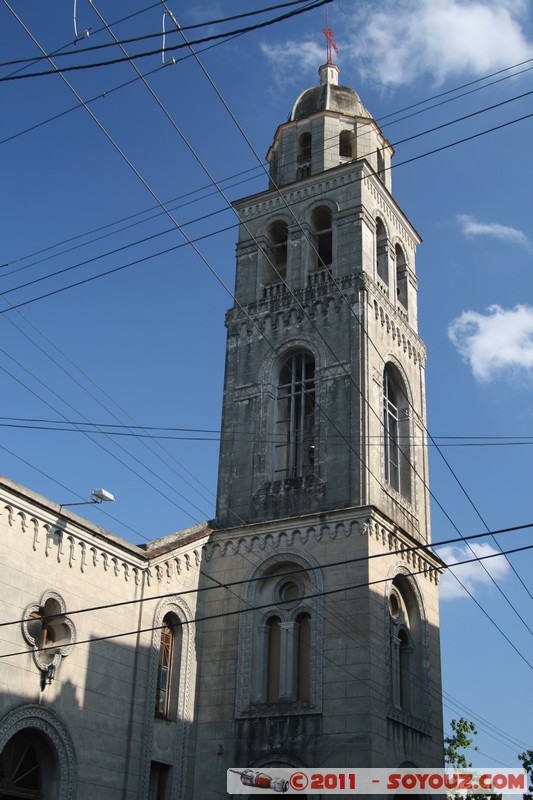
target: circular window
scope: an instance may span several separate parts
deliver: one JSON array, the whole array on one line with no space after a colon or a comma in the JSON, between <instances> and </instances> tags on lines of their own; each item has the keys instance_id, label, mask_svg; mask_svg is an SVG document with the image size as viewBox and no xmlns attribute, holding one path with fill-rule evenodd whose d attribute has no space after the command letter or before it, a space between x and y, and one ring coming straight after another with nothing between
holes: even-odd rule
<instances>
[{"instance_id":1,"label":"circular window","mask_svg":"<svg viewBox=\"0 0 533 800\"><path fill-rule=\"evenodd\" d=\"M396 593L391 593L389 597L389 610L391 617L395 620L399 619L400 613L401 608L399 599Z\"/></svg>"},{"instance_id":2,"label":"circular window","mask_svg":"<svg viewBox=\"0 0 533 800\"><path fill-rule=\"evenodd\" d=\"M277 602L283 604L284 608L289 609L294 607L300 602L302 597L304 594L304 587L301 581L295 578L281 580L277 585L275 590L275 594Z\"/></svg>"}]
</instances>

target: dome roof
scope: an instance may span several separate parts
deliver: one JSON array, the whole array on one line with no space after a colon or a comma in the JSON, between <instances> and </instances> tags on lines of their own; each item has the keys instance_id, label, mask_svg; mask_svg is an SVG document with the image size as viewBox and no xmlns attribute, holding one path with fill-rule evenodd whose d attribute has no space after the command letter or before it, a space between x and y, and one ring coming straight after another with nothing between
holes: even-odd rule
<instances>
[{"instance_id":1,"label":"dome roof","mask_svg":"<svg viewBox=\"0 0 533 800\"><path fill-rule=\"evenodd\" d=\"M290 120L295 121L303 119L320 112L331 111L348 116L372 118L370 114L362 104L358 95L352 88L337 85L336 78L339 70L333 65L325 65L319 69L321 85L306 90L298 97L291 114Z\"/></svg>"}]
</instances>

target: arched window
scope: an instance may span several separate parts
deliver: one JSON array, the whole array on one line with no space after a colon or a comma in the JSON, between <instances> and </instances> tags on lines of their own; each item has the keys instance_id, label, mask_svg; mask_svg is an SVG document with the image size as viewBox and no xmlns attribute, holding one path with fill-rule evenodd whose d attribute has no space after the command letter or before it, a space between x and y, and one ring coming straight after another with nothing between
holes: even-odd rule
<instances>
[{"instance_id":1,"label":"arched window","mask_svg":"<svg viewBox=\"0 0 533 800\"><path fill-rule=\"evenodd\" d=\"M377 152L377 168L378 176L382 182L384 182L385 176L385 163L383 154L382 150L378 149Z\"/></svg>"},{"instance_id":2,"label":"arched window","mask_svg":"<svg viewBox=\"0 0 533 800\"><path fill-rule=\"evenodd\" d=\"M0 798L21 798L25 800L40 800L44 797L41 792L42 784L42 767L35 744L34 739L38 734L28 731L21 731L13 736L0 755Z\"/></svg>"},{"instance_id":3,"label":"arched window","mask_svg":"<svg viewBox=\"0 0 533 800\"><path fill-rule=\"evenodd\" d=\"M305 132L300 135L298 142L299 146L298 161L299 164L311 161L312 151L312 134L309 132Z\"/></svg>"},{"instance_id":4,"label":"arched window","mask_svg":"<svg viewBox=\"0 0 533 800\"><path fill-rule=\"evenodd\" d=\"M305 582L299 578L284 577L280 580L273 576L271 586L266 593L276 608L276 612L268 617L265 624L260 626L265 640L266 651L263 665L256 665L264 671L261 680L263 687L259 692L258 701L270 704L283 704L296 702L309 703L311 692L311 664L312 638L311 615L308 611L298 611L302 606L302 599L306 592ZM257 651L257 661L261 660Z\"/></svg>"},{"instance_id":5,"label":"arched window","mask_svg":"<svg viewBox=\"0 0 533 800\"><path fill-rule=\"evenodd\" d=\"M310 685L311 677L310 673L311 653L311 616L307 613L302 613L297 617L298 631L298 687L297 692L298 700L306 702L310 700Z\"/></svg>"},{"instance_id":6,"label":"arched window","mask_svg":"<svg viewBox=\"0 0 533 800\"><path fill-rule=\"evenodd\" d=\"M326 206L321 206L313 210L311 217L311 224L313 235L313 247L311 255L311 264L315 263L315 269L320 270L331 267L333 255L332 228L332 213L330 208Z\"/></svg>"},{"instance_id":7,"label":"arched window","mask_svg":"<svg viewBox=\"0 0 533 800\"><path fill-rule=\"evenodd\" d=\"M410 448L408 403L406 390L397 371L389 363L384 369L383 392L384 461L384 476L387 483L394 489L402 494L406 499L411 500Z\"/></svg>"},{"instance_id":8,"label":"arched window","mask_svg":"<svg viewBox=\"0 0 533 800\"><path fill-rule=\"evenodd\" d=\"M306 132L301 134L298 140L297 170L296 179L301 180L310 176L311 172L312 144L312 136L310 132Z\"/></svg>"},{"instance_id":9,"label":"arched window","mask_svg":"<svg viewBox=\"0 0 533 800\"><path fill-rule=\"evenodd\" d=\"M388 256L387 239L387 235L385 227L381 219L377 217L376 222L376 268L378 277L388 286L389 280Z\"/></svg>"},{"instance_id":10,"label":"arched window","mask_svg":"<svg viewBox=\"0 0 533 800\"><path fill-rule=\"evenodd\" d=\"M346 158L352 158L352 141L353 139L352 132L348 130L342 130L339 136L339 156Z\"/></svg>"},{"instance_id":11,"label":"arched window","mask_svg":"<svg viewBox=\"0 0 533 800\"><path fill-rule=\"evenodd\" d=\"M322 677L322 576L317 562L310 555L282 549L263 559L252 571L249 576L252 580L243 585L243 607L253 607L250 614L241 615L239 622L239 656L237 664L236 697L236 718L254 718L274 715L281 716L318 713L321 709Z\"/></svg>"},{"instance_id":12,"label":"arched window","mask_svg":"<svg viewBox=\"0 0 533 800\"><path fill-rule=\"evenodd\" d=\"M427 716L427 690L424 671L424 632L421 611L417 598L409 579L406 575L400 574L394 578L389 595L389 610L391 629L391 699L394 707L422 719Z\"/></svg>"},{"instance_id":13,"label":"arched window","mask_svg":"<svg viewBox=\"0 0 533 800\"><path fill-rule=\"evenodd\" d=\"M408 306L407 288L408 284L407 279L407 266L404 252L400 245L397 244L395 248L396 264L396 288L398 301L406 310Z\"/></svg>"},{"instance_id":14,"label":"arched window","mask_svg":"<svg viewBox=\"0 0 533 800\"><path fill-rule=\"evenodd\" d=\"M399 700L401 708L407 711L411 711L411 672L412 670L411 657L412 650L406 629L401 629L398 634L399 642Z\"/></svg>"},{"instance_id":15,"label":"arched window","mask_svg":"<svg viewBox=\"0 0 533 800\"><path fill-rule=\"evenodd\" d=\"M314 430L315 426L315 364L312 356L305 352L295 352L284 361L280 370L277 391L274 428L273 480L300 478L312 472L314 462L315 448Z\"/></svg>"},{"instance_id":16,"label":"arched window","mask_svg":"<svg viewBox=\"0 0 533 800\"><path fill-rule=\"evenodd\" d=\"M265 285L269 285L279 283L285 281L287 274L287 259L288 225L283 221L279 220L270 224L267 232L268 244L268 250L266 254L264 274L264 281Z\"/></svg>"},{"instance_id":17,"label":"arched window","mask_svg":"<svg viewBox=\"0 0 533 800\"><path fill-rule=\"evenodd\" d=\"M177 697L179 689L179 675L181 656L182 630L181 625L176 615L170 613L164 616L160 642L157 679L155 709L156 716L164 718L172 718L175 714L177 703Z\"/></svg>"},{"instance_id":18,"label":"arched window","mask_svg":"<svg viewBox=\"0 0 533 800\"><path fill-rule=\"evenodd\" d=\"M267 691L267 699L268 703L278 703L280 694L280 678L281 636L280 621L279 617L272 617L267 621L268 635L268 673L267 680L268 684Z\"/></svg>"}]
</instances>

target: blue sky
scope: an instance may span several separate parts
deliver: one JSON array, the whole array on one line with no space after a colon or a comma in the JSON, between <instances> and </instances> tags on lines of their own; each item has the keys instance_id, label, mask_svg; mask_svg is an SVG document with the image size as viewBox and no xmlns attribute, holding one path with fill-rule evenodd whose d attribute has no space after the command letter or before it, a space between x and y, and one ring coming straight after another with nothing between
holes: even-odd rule
<instances>
[{"instance_id":1,"label":"blue sky","mask_svg":"<svg viewBox=\"0 0 533 800\"><path fill-rule=\"evenodd\" d=\"M82 107L57 75L2 82L1 162L2 188L0 392L3 400L0 439L3 474L60 503L77 502L101 485L116 495L115 505L80 509L88 519L134 542L164 535L213 516L225 344L224 313L233 301L221 283L233 288L236 219L186 143L186 139L231 200L264 189L267 183L256 158L193 58L164 68L158 55L137 62L182 134L170 123L140 80L117 90L136 75L128 62L65 74L88 105L110 139ZM327 7L339 50L340 82L354 87L396 148L393 194L424 239L418 254L420 333L428 348L427 393L429 431L444 445L442 451L465 489L464 493L439 454L431 447L431 490L463 535L533 522L531 495L533 423L532 175L531 117L417 160L423 154L532 113L533 33L531 5L525 0L405 0L356 3L338 0ZM471 599L462 595L451 578L444 579L441 604L444 690L474 712L481 731L474 763L515 765L515 753L533 741L527 698L531 696L532 635L480 567L468 565L460 575L482 607L519 651L519 655ZM201 59L257 153L262 157L300 92L316 83L318 66L325 60L323 8L208 49ZM11 6L46 52L73 46L73 2L41 3L12 0ZM162 7L155 6L122 23L113 23L149 4L101 0L93 4L120 39L161 31ZM49 420L111 424L166 427L168 439L139 438L8 427L14 425L49 425ZM4 3L0 8L3 62L38 55L38 49ZM505 560L486 562L497 584L531 628L531 599ZM259 2L190 3L178 19L187 26L262 7ZM112 41L88 2L77 3L77 30L94 29L76 49ZM433 506L433 539L453 537L456 532L437 504ZM145 185L171 208L173 217L197 243L204 262L160 209ZM56 61L68 65L120 57L117 47ZM9 311L14 306L132 262L140 263ZM532 555L509 557L531 592ZM533 529L499 538L505 549L533 543ZM160 38L128 45L131 53L159 48ZM446 717L469 714L447 699ZM459 547L440 553L453 561L467 556ZM212 34L214 26L188 32L189 37ZM44 62L20 70L19 75L48 68ZM1 66L0 78L22 66ZM250 23L246 19L228 24L225 31ZM479 553L488 554L495 544L488 539ZM498 107L447 125L490 106ZM87 262L58 276L45 276ZM140 175L120 157L118 147Z\"/></svg>"}]
</instances>

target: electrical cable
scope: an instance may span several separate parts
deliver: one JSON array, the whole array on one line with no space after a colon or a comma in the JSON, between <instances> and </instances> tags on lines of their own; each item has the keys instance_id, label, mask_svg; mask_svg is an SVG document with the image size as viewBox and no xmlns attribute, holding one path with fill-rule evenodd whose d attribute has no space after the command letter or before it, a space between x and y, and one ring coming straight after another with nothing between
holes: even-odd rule
<instances>
[{"instance_id":1,"label":"electrical cable","mask_svg":"<svg viewBox=\"0 0 533 800\"><path fill-rule=\"evenodd\" d=\"M227 611L198 618L180 620L181 625L188 625L230 617L253 611L258 611L272 607L272 602L231 611ZM391 578L381 578L376 580L313 593L306 595L302 595L301 600L308 600L321 597L338 594L389 582ZM72 642L72 646L76 646L146 633L162 629L165 625L159 625L102 636ZM446 569L476 562L478 560L488 560L492 558L501 557L501 553L480 556L474 559L465 559L444 565ZM513 643L499 627L500 632L512 647L533 671L533 665L520 652ZM533 550L533 545L526 545L518 548L514 548L504 551L503 555ZM28 651L24 650L4 654L0 654L0 659L22 655L26 656ZM424 574L424 570L411 571L410 575ZM292 600L279 600L278 605L294 602ZM48 647L33 648L34 651L46 651ZM218 586L213 588L222 588Z\"/></svg>"},{"instance_id":2,"label":"electrical cable","mask_svg":"<svg viewBox=\"0 0 533 800\"><path fill-rule=\"evenodd\" d=\"M128 463L109 450L99 441L92 438L92 434L87 431L83 431L86 437L142 481L184 513L197 524L201 523L197 518L172 499L138 472ZM124 452L131 458L142 466L148 472L156 477L170 489L202 514L204 513L197 506L185 497L173 486L158 476L148 466L144 464L134 455L119 444L114 442L115 446ZM11 355L0 347L0 352L15 363L19 367L71 409L75 410L72 405L51 388ZM41 396L37 395L30 387L17 377L4 366L0 365L0 369L25 389L62 417L62 413Z\"/></svg>"},{"instance_id":3,"label":"electrical cable","mask_svg":"<svg viewBox=\"0 0 533 800\"><path fill-rule=\"evenodd\" d=\"M98 429L89 431L93 434L99 434L109 436L123 436L141 439L163 439L181 441L219 441L223 438L221 430L211 429L185 428L160 428L138 425L134 426L126 424L117 425L113 423L101 424L86 422L69 423L58 420L41 420L50 424L28 424L32 420L21 420L17 422L0 422L0 427L17 429L36 430L55 432L80 433L84 432L81 426L90 426ZM423 439L418 443L409 437L409 446L428 447L486 447L529 446L533 445L533 437L521 437L529 441L508 441L444 443L440 442L428 443ZM199 436L177 436L161 433L140 433L134 430L122 431L108 430L108 428L135 428L154 431L170 431L203 434ZM241 437L239 441L254 443L260 441L254 436L242 438L242 432L232 431L228 436L232 436L239 432ZM370 442L368 446L382 447L383 437L377 437L382 441ZM72 424L79 427L65 428L56 425ZM276 439L266 439L267 443L271 444L275 443ZM207 434L218 434L215 436L207 436ZM33 419L33 423L40 422ZM106 428L106 430L101 430L97 428Z\"/></svg>"},{"instance_id":4,"label":"electrical cable","mask_svg":"<svg viewBox=\"0 0 533 800\"><path fill-rule=\"evenodd\" d=\"M73 65L64 66L60 68L56 67L38 72L11 75L0 77L0 82L4 82L39 77L61 73L91 69L99 67L111 66L129 61L161 54L163 49L159 48L155 50L134 54L125 58L112 59L91 64ZM321 7L334 1L332 0L313 0L313 2L302 9L298 9L279 16L271 20L220 34L216 34L198 39L192 42L196 45L246 34L286 20L293 17ZM164 52L172 52L183 49L187 46L181 44L166 47ZM43 58L50 59L49 55L42 51ZM7 0L3 0L4 4L12 11Z\"/></svg>"},{"instance_id":5,"label":"electrical cable","mask_svg":"<svg viewBox=\"0 0 533 800\"><path fill-rule=\"evenodd\" d=\"M84 500L83 496L56 479L43 470L36 466L34 461L30 462L12 451L3 445L0 444L0 448L11 456L20 461L47 479L81 500ZM128 529L137 536L143 539L143 535L138 531L103 509L99 504L99 508L102 513L117 523Z\"/></svg>"},{"instance_id":6,"label":"electrical cable","mask_svg":"<svg viewBox=\"0 0 533 800\"><path fill-rule=\"evenodd\" d=\"M263 163L252 144L234 115L209 74L200 60L196 55L192 46L189 44L189 49L194 56L197 63L234 123L248 146L256 158L259 164ZM506 601L527 629L533 636L533 631L498 584L494 580L488 571L485 570ZM354 311L351 304L339 285L337 281L332 279L336 286L356 320L369 340L368 332L364 328L363 324L359 317ZM309 316L305 309L287 285L285 279L279 273L274 264L271 264L278 276L289 290L292 296L300 307L305 316ZM165 0L161 0L165 9L181 34L184 42L188 43L187 38L181 29L179 24L168 8ZM455 472L452 469L452 474L461 487L464 493L465 493L484 524L489 528L477 510L471 499L459 480ZM270 175L270 180L282 201L288 207L286 200L279 188L275 183ZM305 237L309 240L307 232L291 210L292 215ZM511 563L510 565L514 572L532 599L533 597ZM196 154L194 150L188 145L197 159L208 175L212 179L210 174ZM428 491L436 502L435 496L423 479L421 479ZM360 394L363 401L367 400L360 389L360 387L356 387ZM446 464L451 470L450 466L437 446L437 450L442 456ZM159 100L156 98L160 107L162 107L169 119L171 119ZM241 225L250 233L247 225L241 219ZM416 475L418 474L410 459L408 458L409 462ZM384 364L385 363L383 357L376 347L375 348ZM177 127L173 122L175 128L183 139L185 139ZM426 432L429 436L429 432L422 419L422 423ZM144 79L143 82L151 92L154 96L154 94ZM311 243L317 255L320 257L313 242ZM310 320L317 332L321 335L315 324ZM322 335L321 337L325 344L329 347L328 343ZM351 375L349 374L346 376L355 384ZM406 399L410 407L411 405L409 398ZM450 515L445 514L451 523ZM99 14L102 23L106 24ZM440 503L438 503L439 507L444 511ZM226 199L224 193L221 191L222 196ZM92 0L88 1L94 6ZM368 403L370 409L375 412ZM121 47L122 52L126 51ZM255 235L251 237L255 240ZM372 341L374 348L376 346ZM456 527L458 534L460 532ZM416 413L415 409L412 410Z\"/></svg>"},{"instance_id":7,"label":"electrical cable","mask_svg":"<svg viewBox=\"0 0 533 800\"><path fill-rule=\"evenodd\" d=\"M227 22L267 13L271 11L303 4L309 2L309 0L291 0L291 2L287 2L280 4L217 19L189 25L183 27L183 30L191 30L223 24ZM22 64L34 64L46 59L50 56L60 57L76 55L76 56L94 51L113 47L115 43L105 43L98 45L94 45L69 51L66 51L62 48L56 50L50 54L0 62L0 68ZM161 30L156 33L150 34L124 39L121 40L121 44L128 44L149 39L157 38L161 38ZM171 31L168 33L176 33L176 31ZM98 32L103 31L102 27ZM118 23L111 23L115 25Z\"/></svg>"},{"instance_id":8,"label":"electrical cable","mask_svg":"<svg viewBox=\"0 0 533 800\"><path fill-rule=\"evenodd\" d=\"M374 553L333 562L327 562L316 566L312 565L294 568L287 572L276 573L276 579L341 566L358 563L366 563L374 559L383 558L395 555L403 555L421 551L439 559L438 554L433 553L433 548L458 544L468 540L478 540L489 536L520 531L533 528L533 522L488 532L467 535L464 539L460 537L446 539L436 543L406 546L384 553ZM263 575L220 583L215 586L207 586L165 593L148 597L138 597L134 599L90 606L68 611L69 616L142 604L149 602L201 593L218 588L231 588L267 580L269 576ZM21 624L25 621L30 621L30 617L0 622L0 628ZM49 620L62 616L63 611L56 614L42 615L42 619ZM216 529L212 531L206 525L206 530L216 533ZM249 562L253 567L258 566L253 562ZM427 569L437 571L437 567ZM202 572L205 578L209 576Z\"/></svg>"},{"instance_id":9,"label":"electrical cable","mask_svg":"<svg viewBox=\"0 0 533 800\"><path fill-rule=\"evenodd\" d=\"M175 230L173 227L132 242L115 249L63 269L45 275L6 290L2 294L6 295L10 293L79 267L95 261L109 255L113 255L117 253L159 237ZM405 138L392 144L393 146L404 143L473 117L485 112L498 108L510 102L516 101L533 94L533 90L514 97L447 122L440 125ZM183 228L231 209L227 196L223 194L224 200L228 203L226 207L203 215L187 222L180 223ZM10 275L34 265L30 264L8 273ZM66 250L42 260L48 260L70 251ZM271 212L267 212L264 216L269 216ZM227 230L236 226L228 226ZM138 77L143 79L143 75ZM4 263L4 267L9 265Z\"/></svg>"},{"instance_id":10,"label":"electrical cable","mask_svg":"<svg viewBox=\"0 0 533 800\"><path fill-rule=\"evenodd\" d=\"M523 621L521 615L519 614L518 613L519 612L516 612L518 615L520 619L524 622L525 626L528 627L528 629L529 631L529 627L526 622L525 624L525 621ZM92 113L93 112L88 112L92 114L91 115L91 117L92 115L94 119L94 115ZM485 613L486 613L484 609L482 609L484 614ZM105 22L103 20L102 18L102 22ZM146 84L146 83L144 80L143 82ZM94 4L90 4L93 5L94 8ZM134 66L136 65L131 64ZM137 171L136 174L138 175ZM184 138L183 135L182 138ZM445 510L443 509L442 509L443 511ZM507 598L506 598L507 600L509 599ZM482 608L481 605L480 608ZM65 80L64 77L63 79ZM167 115L168 117L168 112ZM187 141L186 143L188 144ZM194 154L194 149L193 152ZM148 186L147 188L149 188ZM434 496L433 494L432 496ZM509 600L508 602L510 602ZM165 7L166 7L166 6L165 5ZM171 14L171 16L172 16L172 15ZM115 38L116 38L116 37L115 36ZM123 49L123 48L122 47L122 49ZM62 77L63 77L63 76L62 75ZM149 87L148 86L148 88L149 88ZM88 109L87 108L87 110L88 110ZM229 110L229 109L228 108L228 110ZM176 127L176 126L175 125L175 127ZM178 130L178 132L179 132L179 131ZM180 134L181 136L181 133ZM186 140L185 139L185 141L186 141ZM190 148L190 145L189 146ZM119 152L120 152L120 151L119 150ZM121 154L122 154L122 153L121 152ZM200 163L201 163L201 162L200 161ZM208 174L209 174L209 173L208 172ZM139 177L140 177L140 176L139 175ZM144 182L144 181L143 180L143 182ZM153 193L152 192L152 194L153 194ZM173 221L174 221L174 220L173 219ZM230 292L230 294L231 294L231 293ZM440 504L439 503L439 505L440 505ZM442 508L442 507L441 506L441 508ZM449 517L448 516L448 518L449 518ZM450 519L450 521L451 521L451 520ZM458 530L458 532L459 532L459 531ZM467 589L467 591L468 591L468 590ZM505 598L505 595L504 596ZM474 599L474 598L473 597L473 599ZM511 603L511 605L512 605L512 604ZM487 614L487 616L488 616L488 615Z\"/></svg>"},{"instance_id":11,"label":"electrical cable","mask_svg":"<svg viewBox=\"0 0 533 800\"><path fill-rule=\"evenodd\" d=\"M148 210L142 212L138 212L116 221L116 222L105 225L74 237L70 237L70 238L50 246L34 252L25 256L20 257L4 264L0 266L5 267L18 262L25 259L41 253L54 248L63 244L92 233L112 226L121 222L126 221L133 218L137 216L148 212L153 209L158 208L158 206L153 206ZM41 123L38 123L34 126L10 137L8 139L0 140L0 144L10 140L12 138L16 138L17 136L30 131L41 125L53 120L65 114L82 107L81 103L53 117L49 118ZM95 100L108 95L117 90L133 83L140 79L138 75L137 77L123 83L118 86L108 90L105 92L95 97L85 101L87 105ZM240 171L231 176L220 180L219 183L222 183L235 177L238 177L251 171L256 171L262 168L257 166L248 170ZM212 184L208 184L208 185L184 194L179 196L173 200L168 202L173 202L178 199L189 196L200 191L210 188ZM524 63L529 63L529 59L528 61L506 68L495 73L493 75L499 74L506 71L514 69ZM533 69L531 66L528 70L524 70L521 72L513 74L499 80L507 80L521 74L526 71ZM163 67L157 67L157 68L145 74L144 78L150 76L153 74L160 71ZM471 91L478 91L482 89L487 88L501 81L496 81L494 82L483 86ZM392 124L402 121L408 118L413 115L408 115L408 116L395 120ZM437 106L430 106L429 109L423 109L415 113L422 113L427 110L431 110ZM426 102L434 98L427 98L427 99L414 105L419 105ZM477 83L481 80L485 80L486 78L492 76L485 76L485 77L471 83ZM450 102L458 98L453 97L448 100L443 102ZM449 94L450 92L457 91L457 89L453 89L443 94ZM339 137L331 137L331 140L335 139L336 145L337 145L336 139ZM376 118L376 122L380 122L380 118ZM186 58L193 57L190 53ZM105 30L105 26L101 26L103 27L99 30ZM400 113L400 111L394 112L392 113L396 114ZM443 96L440 94L435 96L438 97ZM465 95L460 95L457 97L462 97ZM161 212L158 214L153 216L159 216ZM156 5L160 5L159 1ZM203 49L200 53L204 53ZM68 252L67 250L62 252ZM470 84L464 84L467 85L472 85ZM235 185L240 185L238 184L232 184Z\"/></svg>"},{"instance_id":12,"label":"electrical cable","mask_svg":"<svg viewBox=\"0 0 533 800\"><path fill-rule=\"evenodd\" d=\"M155 199L155 196L152 190L148 187L146 183L141 177L138 172L131 164L132 163L126 160L128 159L125 159L130 166L138 177L140 177L142 181L146 187L151 193L154 197ZM222 283L222 282L219 276L216 275L208 263L207 264L205 258L202 257L201 254L198 253L210 271L214 274L218 281ZM90 110L88 108L87 110L89 114L93 117L99 126L106 134L108 138L112 141L108 134L105 131L101 125L94 117L94 116ZM116 148L123 158L125 158L124 154L120 150L116 145L116 143L114 143ZM60 73L62 78L66 81L66 80L62 74ZM53 65L54 67L55 69L55 65ZM66 83L70 86L68 83L68 82ZM73 89L72 91L74 91ZM507 124L509 124L508 122ZM227 288L226 286L225 288ZM486 613L485 611L484 613ZM4 1L5 3L5 0Z\"/></svg>"},{"instance_id":13,"label":"electrical cable","mask_svg":"<svg viewBox=\"0 0 533 800\"><path fill-rule=\"evenodd\" d=\"M158 105L172 125L182 141L187 147L209 178L217 188L228 204L233 208L230 203L223 190L217 185L215 180L208 169L186 137L184 135L154 91L142 76L142 81ZM196 61L197 61L228 111L252 150L258 161L261 162L255 151L242 130L233 116L230 110L218 91L210 77L206 72L198 58L195 56ZM106 25L110 34L116 41L122 53L127 56L125 48L119 43L117 38L109 28L103 17L97 10L92 0L88 0L97 14L102 24ZM234 295L231 294L235 302L254 327L258 326L248 313L236 299ZM163 6L178 29L180 30L179 25L166 3L162 0ZM344 436L343 437L346 443L358 458L362 460L361 455L354 450ZM320 409L333 427L340 433L336 425L325 413L323 409ZM320 336L326 346L331 349L330 345L324 338L314 324L315 329ZM255 241L255 237L251 233L246 223L242 222L241 223ZM298 304L302 309L304 316L310 316L297 299ZM139 76L141 74L135 63L131 62L132 66ZM271 348L276 351L272 344L265 339ZM185 42L187 42L185 35L180 31ZM337 361L340 359L333 353ZM190 47L191 52L194 54L194 50ZM238 216L237 212L234 208L234 213ZM348 373L347 378L352 379ZM294 294L291 292L292 296L296 299ZM272 268L276 269L273 263ZM315 405L318 406L315 398ZM433 497L431 490L429 490ZM377 480L376 476L373 477Z\"/></svg>"}]
</instances>

